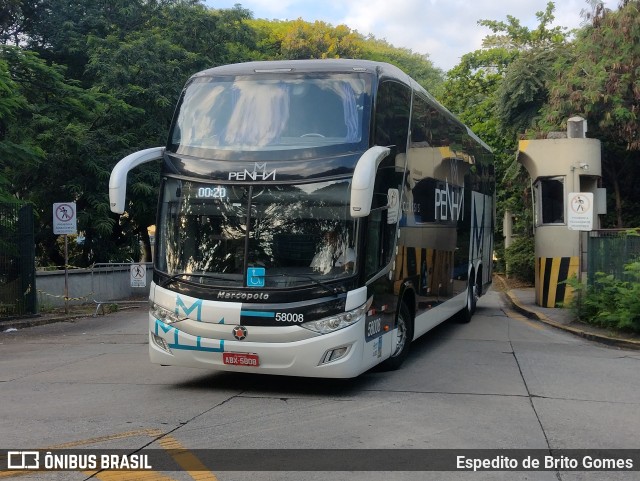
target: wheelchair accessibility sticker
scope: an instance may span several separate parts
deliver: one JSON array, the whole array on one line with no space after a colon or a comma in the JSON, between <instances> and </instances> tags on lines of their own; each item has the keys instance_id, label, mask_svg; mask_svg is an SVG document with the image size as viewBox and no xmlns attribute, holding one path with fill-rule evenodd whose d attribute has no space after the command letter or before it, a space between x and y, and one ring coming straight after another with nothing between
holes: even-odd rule
<instances>
[{"instance_id":1,"label":"wheelchair accessibility sticker","mask_svg":"<svg viewBox=\"0 0 640 481\"><path fill-rule=\"evenodd\" d=\"M261 267L257 268L256 267L252 267L247 269L247 287L264 287L265 283L265 268Z\"/></svg>"}]
</instances>

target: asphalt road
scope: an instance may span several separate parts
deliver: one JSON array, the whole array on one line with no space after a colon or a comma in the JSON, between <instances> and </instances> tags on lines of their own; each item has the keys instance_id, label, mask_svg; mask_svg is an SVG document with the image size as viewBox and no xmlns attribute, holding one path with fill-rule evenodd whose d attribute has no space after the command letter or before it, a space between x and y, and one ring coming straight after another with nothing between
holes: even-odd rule
<instances>
[{"instance_id":1,"label":"asphalt road","mask_svg":"<svg viewBox=\"0 0 640 481\"><path fill-rule=\"evenodd\" d=\"M230 453L237 467L234 471L192 471L207 449L324 449L317 456L334 456L343 449L392 450L351 452L355 456L428 455L429 451L407 451L413 449L447 449L466 454L475 449L514 449L550 451L562 449L640 449L640 353L600 345L525 319L506 309L498 293L490 292L480 300L476 315L469 325L446 323L412 344L412 350L404 366L396 372L368 372L354 380L324 380L218 373L149 364L147 349L147 312L142 308L0 334L0 457L9 449L123 449L129 451L185 449L183 458L172 457L175 465L190 466L191 472L179 469L136 473L95 471L19 473L0 472L0 479L67 480L97 479L104 480L395 480L627 480L640 479L640 472L593 472L556 469L549 471L415 472L407 462L407 470L379 471L284 471L247 471L253 466L242 452Z\"/></svg>"}]
</instances>

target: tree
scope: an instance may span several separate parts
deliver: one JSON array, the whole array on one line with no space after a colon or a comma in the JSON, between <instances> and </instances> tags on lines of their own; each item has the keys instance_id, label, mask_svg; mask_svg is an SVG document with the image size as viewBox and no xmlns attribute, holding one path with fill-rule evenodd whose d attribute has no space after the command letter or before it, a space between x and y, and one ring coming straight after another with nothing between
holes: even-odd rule
<instances>
[{"instance_id":1,"label":"tree","mask_svg":"<svg viewBox=\"0 0 640 481\"><path fill-rule=\"evenodd\" d=\"M640 147L640 11L640 0L623 0L618 11L610 11L597 4L590 17L592 23L581 30L572 45L556 63L549 87L550 93L549 101L543 111L546 122L542 128L549 130L565 126L566 119L577 114L587 118L591 136L600 139L604 145L602 161L604 182L613 189L615 212L615 223L619 228L628 224L637 225L640 221L640 215L634 214L640 207L640 192L636 179L639 173Z\"/></svg>"},{"instance_id":2,"label":"tree","mask_svg":"<svg viewBox=\"0 0 640 481\"><path fill-rule=\"evenodd\" d=\"M546 74L557 50L563 46L568 35L564 27L550 27L554 20L554 4L549 2L544 11L537 12L538 25L534 30L524 26L514 16L507 16L507 21L479 20L479 24L487 27L493 32L483 40L482 49L464 55L460 63L447 73L447 78L438 95L446 106L493 148L496 162L496 179L500 186L497 191L497 211L499 219L508 210L517 214L513 232L525 237L532 236L531 194L527 174L516 161L517 137L537 118L539 110L546 100ZM524 240L523 245L531 245Z\"/></svg>"},{"instance_id":3,"label":"tree","mask_svg":"<svg viewBox=\"0 0 640 481\"><path fill-rule=\"evenodd\" d=\"M3 155L3 164L11 181L10 192L16 198L34 203L41 228L36 234L38 255L43 262L61 265L64 260L56 244L52 230L51 207L53 202L72 201L77 202L79 227L90 236L95 232L108 236L114 221L109 217L106 192L95 188L97 182L106 181L110 172L100 163L99 149L104 149L102 123L117 106L109 96L83 89L75 82L64 79L64 67L48 64L36 54L16 47L3 47L2 53L9 70L16 94L25 99L13 113L14 121L7 125L2 145L21 155Z\"/></svg>"},{"instance_id":4,"label":"tree","mask_svg":"<svg viewBox=\"0 0 640 481\"><path fill-rule=\"evenodd\" d=\"M308 22L301 19L286 21L257 19L248 21L256 36L256 50L257 58L261 60L343 58L359 58L359 53L361 37L346 26L342 25L334 26L322 21Z\"/></svg>"},{"instance_id":5,"label":"tree","mask_svg":"<svg viewBox=\"0 0 640 481\"><path fill-rule=\"evenodd\" d=\"M42 263L63 264L51 226L51 202L70 199L77 203L79 227L85 237L77 263L85 265L95 262L127 260L131 236L137 235L151 252L147 227L154 223L159 181L158 166L144 166L131 173L129 215L119 218L110 212L107 195L110 170L121 157L135 150L165 143L174 107L185 81L192 73L215 65L250 59L255 45L254 32L245 22L252 14L238 6L229 10L210 10L196 0L20 0L13 0L4 7L0 7L0 21L4 29L0 42L15 45L4 49L0 66L0 186L12 196L33 202L42 222L37 237L39 258Z\"/></svg>"},{"instance_id":6,"label":"tree","mask_svg":"<svg viewBox=\"0 0 640 481\"><path fill-rule=\"evenodd\" d=\"M183 85L192 73L223 63L244 60L241 52L254 46L254 33L242 22L250 18L250 13L238 7L231 10L209 10L200 5L176 4L162 9L148 23L145 29L124 35L114 33L103 39L93 38L89 39L88 64L84 75L93 79L93 88L108 94L132 108L128 117L121 119L113 132L114 146L104 163L111 169L116 161L135 150L165 144L174 108ZM136 234L144 245L144 260L151 261L151 250L148 227L154 223L160 178L158 165L143 165L129 174L129 181L127 215L120 219L113 235L124 238Z\"/></svg>"},{"instance_id":7,"label":"tree","mask_svg":"<svg viewBox=\"0 0 640 481\"><path fill-rule=\"evenodd\" d=\"M11 76L10 67L6 60L0 60L0 201L8 201L15 200L11 193L12 189L12 180L13 173L12 164L18 162L30 164L42 156L42 151L29 143L29 139L18 139L14 141L8 138L9 129L21 110L27 107L27 102L24 96L18 91L18 86ZM10 163L9 159L13 159Z\"/></svg>"},{"instance_id":8,"label":"tree","mask_svg":"<svg viewBox=\"0 0 640 481\"><path fill-rule=\"evenodd\" d=\"M443 81L443 72L434 66L427 54L421 54L413 52L409 49L394 47L385 40L378 39L371 35L361 40L362 44L360 48L360 58L391 63L404 71L408 74L427 90L433 93L440 87Z\"/></svg>"},{"instance_id":9,"label":"tree","mask_svg":"<svg viewBox=\"0 0 640 481\"><path fill-rule=\"evenodd\" d=\"M368 52L409 71L414 78L437 82L441 75L425 57L364 37L344 26L333 27L324 23L253 21L251 12L238 5L231 9L210 9L198 0L7 0L0 8L0 44L4 46L0 60L0 195L33 202L40 220L37 235L38 260L43 264L63 264L62 256L51 227L51 203L58 201L76 201L78 209L78 227L85 237L74 263L85 266L95 262L128 260L134 253L129 246L134 235L140 238L150 252L147 227L154 222L160 171L157 165L144 165L130 173L127 215L118 217L110 212L107 198L109 173L118 160L135 150L165 144L174 108L184 84L192 73L218 65L256 59L316 57L360 57L365 44Z\"/></svg>"},{"instance_id":10,"label":"tree","mask_svg":"<svg viewBox=\"0 0 640 481\"><path fill-rule=\"evenodd\" d=\"M402 69L429 91L434 91L442 82L442 71L434 67L428 56L415 53L408 49L395 47L383 40L370 36L365 37L344 25L332 26L324 22L317 21L312 23L300 19L293 21L272 21L258 19L247 22L255 30L257 39L255 58L260 60L281 59L334 58L350 58L365 59L390 63Z\"/></svg>"}]
</instances>

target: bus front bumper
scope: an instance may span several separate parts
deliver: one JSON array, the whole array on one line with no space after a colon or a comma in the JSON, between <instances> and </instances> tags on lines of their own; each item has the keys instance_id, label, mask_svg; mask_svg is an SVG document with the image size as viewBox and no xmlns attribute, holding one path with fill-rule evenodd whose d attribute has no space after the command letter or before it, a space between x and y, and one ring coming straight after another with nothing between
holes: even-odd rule
<instances>
[{"instance_id":1,"label":"bus front bumper","mask_svg":"<svg viewBox=\"0 0 640 481\"><path fill-rule=\"evenodd\" d=\"M171 326L160 322L150 315L149 350L151 362L163 365L171 365L227 371L294 376L334 378L349 378L357 376L371 367L368 363L363 363L363 351L365 343L362 334L364 329L362 320L350 326L328 334L314 336L304 339L291 342L252 342L248 340L220 340L190 335ZM236 358L250 365L229 364Z\"/></svg>"}]
</instances>

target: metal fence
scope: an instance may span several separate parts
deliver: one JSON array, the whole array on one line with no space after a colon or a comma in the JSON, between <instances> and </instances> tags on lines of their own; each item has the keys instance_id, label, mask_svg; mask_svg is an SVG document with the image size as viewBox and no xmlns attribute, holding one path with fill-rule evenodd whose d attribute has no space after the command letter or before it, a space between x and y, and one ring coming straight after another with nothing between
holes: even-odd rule
<instances>
[{"instance_id":1,"label":"metal fence","mask_svg":"<svg viewBox=\"0 0 640 481\"><path fill-rule=\"evenodd\" d=\"M32 206L16 203L0 203L0 319L37 313L35 277L35 259L34 218Z\"/></svg>"},{"instance_id":2,"label":"metal fence","mask_svg":"<svg viewBox=\"0 0 640 481\"><path fill-rule=\"evenodd\" d=\"M640 229L628 230L630 229L611 229L607 230L594 230L589 233L587 255L588 284L592 286L597 272L602 272L608 274L613 275L615 279L624 280L628 280L624 273L624 268L626 264L640 260Z\"/></svg>"},{"instance_id":3,"label":"metal fence","mask_svg":"<svg viewBox=\"0 0 640 481\"><path fill-rule=\"evenodd\" d=\"M92 266L91 273L91 290L96 307L95 316L100 311L104 312L105 305L143 304L148 302L149 287L151 282L152 263L97 263Z\"/></svg>"}]
</instances>

